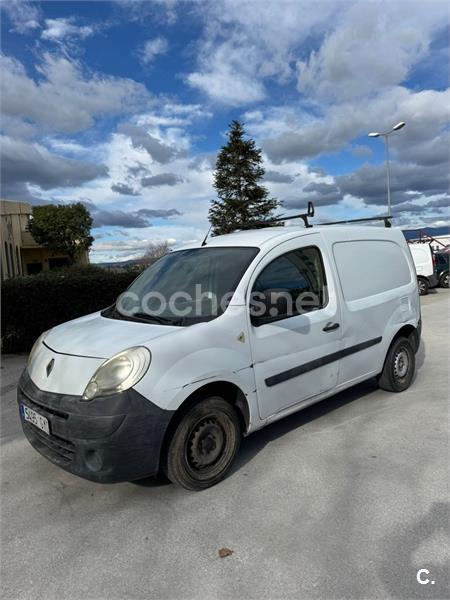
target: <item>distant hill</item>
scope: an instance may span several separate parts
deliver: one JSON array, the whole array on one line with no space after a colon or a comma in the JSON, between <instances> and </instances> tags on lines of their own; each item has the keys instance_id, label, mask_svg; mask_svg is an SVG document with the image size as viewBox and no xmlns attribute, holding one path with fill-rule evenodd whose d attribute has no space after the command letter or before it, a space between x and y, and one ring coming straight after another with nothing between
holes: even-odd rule
<instances>
[{"instance_id":1,"label":"distant hill","mask_svg":"<svg viewBox=\"0 0 450 600\"><path fill-rule=\"evenodd\" d=\"M128 260L122 261L112 262L92 263L96 266L107 269L127 269L135 267L138 267L142 265L142 259L136 259L132 260Z\"/></svg>"}]
</instances>

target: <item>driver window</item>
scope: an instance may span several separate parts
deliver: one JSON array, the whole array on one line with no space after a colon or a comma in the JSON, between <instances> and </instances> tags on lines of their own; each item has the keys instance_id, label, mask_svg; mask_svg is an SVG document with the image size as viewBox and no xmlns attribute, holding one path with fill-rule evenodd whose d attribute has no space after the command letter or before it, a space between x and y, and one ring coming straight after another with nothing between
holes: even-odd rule
<instances>
[{"instance_id":1,"label":"driver window","mask_svg":"<svg viewBox=\"0 0 450 600\"><path fill-rule=\"evenodd\" d=\"M316 310L324 307L328 301L325 272L320 251L317 247L311 246L289 252L277 258L267 265L260 274L255 282L252 293L252 301L265 298L265 302L269 300L269 304L266 308L268 314L265 315L266 320L270 321Z\"/></svg>"}]
</instances>

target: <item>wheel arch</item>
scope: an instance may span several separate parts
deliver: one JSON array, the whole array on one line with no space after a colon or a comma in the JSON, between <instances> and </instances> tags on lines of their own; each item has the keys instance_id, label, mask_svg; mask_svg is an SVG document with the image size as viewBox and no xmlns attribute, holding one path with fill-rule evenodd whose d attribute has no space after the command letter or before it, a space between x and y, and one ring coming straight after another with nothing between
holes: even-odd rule
<instances>
[{"instance_id":1,"label":"wheel arch","mask_svg":"<svg viewBox=\"0 0 450 600\"><path fill-rule=\"evenodd\" d=\"M245 434L248 430L250 426L250 408L245 393L234 383L227 381L214 381L208 383L193 391L182 403L175 411L165 432L161 448L160 457L160 468L165 459L172 436L183 417L193 406L205 398L212 396L220 396L235 407L241 423L242 433Z\"/></svg>"},{"instance_id":2,"label":"wheel arch","mask_svg":"<svg viewBox=\"0 0 450 600\"><path fill-rule=\"evenodd\" d=\"M411 324L404 325L395 333L390 342L389 349L397 338L401 337L405 337L409 339L416 353L418 349L420 344L420 337L421 333L420 331L420 327L415 327Z\"/></svg>"}]
</instances>

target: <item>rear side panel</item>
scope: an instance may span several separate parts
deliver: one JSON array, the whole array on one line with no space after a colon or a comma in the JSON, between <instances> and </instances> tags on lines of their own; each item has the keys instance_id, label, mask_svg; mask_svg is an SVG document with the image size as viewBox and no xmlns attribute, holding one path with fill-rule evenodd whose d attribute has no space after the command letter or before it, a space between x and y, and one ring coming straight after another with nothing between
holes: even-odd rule
<instances>
[{"instance_id":1,"label":"rear side panel","mask_svg":"<svg viewBox=\"0 0 450 600\"><path fill-rule=\"evenodd\" d=\"M402 326L410 324L417 328L420 317L420 310L415 273L405 240L400 231L377 228L366 228L362 230L355 228L355 233L345 233L345 240L341 232L324 232L331 252L340 286L340 291L343 313L343 349L348 351L348 356L343 356L340 362L339 375L339 386L365 379L377 374L381 371L388 348L393 338Z\"/></svg>"}]
</instances>

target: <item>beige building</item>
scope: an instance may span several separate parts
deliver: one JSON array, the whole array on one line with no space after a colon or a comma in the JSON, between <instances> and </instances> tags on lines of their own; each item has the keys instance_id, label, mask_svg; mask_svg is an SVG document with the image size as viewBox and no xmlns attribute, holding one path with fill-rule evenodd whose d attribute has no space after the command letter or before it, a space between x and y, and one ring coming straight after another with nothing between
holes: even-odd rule
<instances>
[{"instance_id":1,"label":"beige building","mask_svg":"<svg viewBox=\"0 0 450 600\"><path fill-rule=\"evenodd\" d=\"M27 228L32 211L30 203L4 200L0 200L1 230L1 279L5 279L22 275L29 275L68 265L69 260L66 255L56 253L36 243ZM80 258L77 262L85 265L89 262L87 251Z\"/></svg>"}]
</instances>

